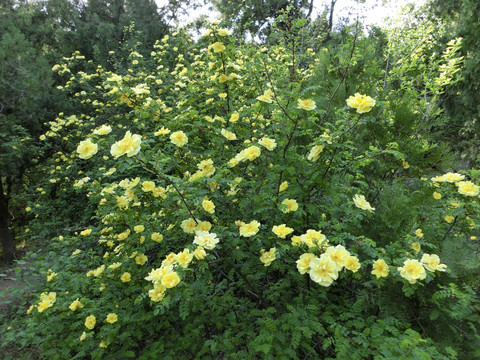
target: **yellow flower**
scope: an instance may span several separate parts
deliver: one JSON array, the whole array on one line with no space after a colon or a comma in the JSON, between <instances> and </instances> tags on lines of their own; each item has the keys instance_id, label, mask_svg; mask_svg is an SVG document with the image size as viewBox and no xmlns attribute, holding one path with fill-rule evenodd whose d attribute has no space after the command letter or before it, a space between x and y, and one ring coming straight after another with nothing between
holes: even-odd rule
<instances>
[{"instance_id":1,"label":"yellow flower","mask_svg":"<svg viewBox=\"0 0 480 360\"><path fill-rule=\"evenodd\" d=\"M412 244L411 242L411 247L415 252L419 252L421 249L421 245L417 242L413 242Z\"/></svg>"},{"instance_id":2,"label":"yellow flower","mask_svg":"<svg viewBox=\"0 0 480 360\"><path fill-rule=\"evenodd\" d=\"M225 137L228 140L233 141L231 140L236 140L237 138L236 134L225 129L222 129L221 131L221 135Z\"/></svg>"},{"instance_id":3,"label":"yellow flower","mask_svg":"<svg viewBox=\"0 0 480 360\"><path fill-rule=\"evenodd\" d=\"M206 255L207 255L204 248L200 246L199 246L195 249L194 254L194 255L197 260L201 260L205 259Z\"/></svg>"},{"instance_id":4,"label":"yellow flower","mask_svg":"<svg viewBox=\"0 0 480 360\"><path fill-rule=\"evenodd\" d=\"M314 162L316 162L318 159L320 154L323 150L325 146L323 145L316 145L314 146L313 146L307 158L307 160Z\"/></svg>"},{"instance_id":5,"label":"yellow flower","mask_svg":"<svg viewBox=\"0 0 480 360\"><path fill-rule=\"evenodd\" d=\"M235 111L235 112L232 113L230 117L230 122L232 123L236 123L234 122L238 121L239 117L240 117L239 113Z\"/></svg>"},{"instance_id":6,"label":"yellow flower","mask_svg":"<svg viewBox=\"0 0 480 360\"><path fill-rule=\"evenodd\" d=\"M357 113L365 113L370 111L376 103L374 99L369 96L363 95L355 92L354 96L350 96L346 101L348 106L357 110Z\"/></svg>"},{"instance_id":7,"label":"yellow flower","mask_svg":"<svg viewBox=\"0 0 480 360\"><path fill-rule=\"evenodd\" d=\"M357 257L353 256L350 256L346 259L345 264L345 268L355 273L355 272L359 271L358 270L361 266Z\"/></svg>"},{"instance_id":8,"label":"yellow flower","mask_svg":"<svg viewBox=\"0 0 480 360\"><path fill-rule=\"evenodd\" d=\"M225 47L223 43L221 42L216 42L209 46L211 46L211 47L215 53L219 53L225 51Z\"/></svg>"},{"instance_id":9,"label":"yellow flower","mask_svg":"<svg viewBox=\"0 0 480 360\"><path fill-rule=\"evenodd\" d=\"M121 281L125 283L126 282L130 282L131 280L131 274L127 272L126 272L124 273L123 273L121 277L120 276Z\"/></svg>"},{"instance_id":10,"label":"yellow flower","mask_svg":"<svg viewBox=\"0 0 480 360\"><path fill-rule=\"evenodd\" d=\"M271 139L266 137L264 137L257 142L268 150L271 151L273 151L276 147L277 145L275 139Z\"/></svg>"},{"instance_id":11,"label":"yellow flower","mask_svg":"<svg viewBox=\"0 0 480 360\"><path fill-rule=\"evenodd\" d=\"M163 235L159 233L155 232L151 234L151 239L156 242L161 242L163 239Z\"/></svg>"},{"instance_id":12,"label":"yellow flower","mask_svg":"<svg viewBox=\"0 0 480 360\"><path fill-rule=\"evenodd\" d=\"M300 241L305 244L309 247L321 246L327 244L326 237L325 235L320 232L322 231L317 231L312 229L308 229L306 233L300 236Z\"/></svg>"},{"instance_id":13,"label":"yellow flower","mask_svg":"<svg viewBox=\"0 0 480 360\"><path fill-rule=\"evenodd\" d=\"M164 296L166 289L167 288L159 283L155 283L154 286L155 287L151 290L149 290L149 296L152 301L157 302L161 301L164 297Z\"/></svg>"},{"instance_id":14,"label":"yellow flower","mask_svg":"<svg viewBox=\"0 0 480 360\"><path fill-rule=\"evenodd\" d=\"M461 174L449 172L442 176L443 181L451 183L456 183L461 181L464 180L465 176Z\"/></svg>"},{"instance_id":15,"label":"yellow flower","mask_svg":"<svg viewBox=\"0 0 480 360\"><path fill-rule=\"evenodd\" d=\"M98 145L94 143L92 143L91 139L86 139L88 140L81 141L78 146L76 151L79 154L79 158L84 159L89 159L98 152Z\"/></svg>"},{"instance_id":16,"label":"yellow flower","mask_svg":"<svg viewBox=\"0 0 480 360\"><path fill-rule=\"evenodd\" d=\"M167 288L172 288L176 286L180 282L180 278L179 276L176 272L172 271L171 271L162 276L161 283L161 284Z\"/></svg>"},{"instance_id":17,"label":"yellow flower","mask_svg":"<svg viewBox=\"0 0 480 360\"><path fill-rule=\"evenodd\" d=\"M110 154L116 158L117 158L125 154L129 157L136 155L140 151L141 137L140 135L134 134L132 135L130 131L127 131L123 139L114 143L111 147Z\"/></svg>"},{"instance_id":18,"label":"yellow flower","mask_svg":"<svg viewBox=\"0 0 480 360\"><path fill-rule=\"evenodd\" d=\"M456 183L458 190L459 193L466 196L477 196L480 192L480 186L475 185L475 184L470 181L462 181L457 183Z\"/></svg>"},{"instance_id":19,"label":"yellow flower","mask_svg":"<svg viewBox=\"0 0 480 360\"><path fill-rule=\"evenodd\" d=\"M300 274L304 274L308 272L309 272L309 267L311 262L315 257L315 255L311 253L305 253L300 256L299 260L296 261L297 267L298 270Z\"/></svg>"},{"instance_id":20,"label":"yellow flower","mask_svg":"<svg viewBox=\"0 0 480 360\"><path fill-rule=\"evenodd\" d=\"M56 273L51 270L50 269L47 275L47 282L51 282L56 275L57 277L57 273Z\"/></svg>"},{"instance_id":21,"label":"yellow flower","mask_svg":"<svg viewBox=\"0 0 480 360\"><path fill-rule=\"evenodd\" d=\"M96 321L96 317L93 315L89 315L91 316L87 316L85 322L85 326L90 330L91 330L95 327Z\"/></svg>"},{"instance_id":22,"label":"yellow flower","mask_svg":"<svg viewBox=\"0 0 480 360\"><path fill-rule=\"evenodd\" d=\"M168 129L164 127L162 127L162 128L155 132L154 135L157 136L163 136L168 135L171 131Z\"/></svg>"},{"instance_id":23,"label":"yellow flower","mask_svg":"<svg viewBox=\"0 0 480 360\"><path fill-rule=\"evenodd\" d=\"M439 255L434 254L430 255L431 254L423 254L421 261L427 270L432 271L430 272L439 271L446 271L446 267L448 267L444 264L440 264L440 260L438 256Z\"/></svg>"},{"instance_id":24,"label":"yellow flower","mask_svg":"<svg viewBox=\"0 0 480 360\"><path fill-rule=\"evenodd\" d=\"M155 187L152 192L154 197L161 197L163 199L167 198L166 197L166 189L162 187Z\"/></svg>"},{"instance_id":25,"label":"yellow flower","mask_svg":"<svg viewBox=\"0 0 480 360\"><path fill-rule=\"evenodd\" d=\"M142 190L145 192L149 192L154 190L155 188L155 183L152 181L144 181L142 184Z\"/></svg>"},{"instance_id":26,"label":"yellow flower","mask_svg":"<svg viewBox=\"0 0 480 360\"><path fill-rule=\"evenodd\" d=\"M424 235L422 231L423 230L419 228L419 230L418 228L415 232L415 234L418 238L422 238Z\"/></svg>"},{"instance_id":27,"label":"yellow flower","mask_svg":"<svg viewBox=\"0 0 480 360\"><path fill-rule=\"evenodd\" d=\"M440 193L436 192L434 192L433 195L434 199L438 200L442 198L442 195Z\"/></svg>"},{"instance_id":28,"label":"yellow flower","mask_svg":"<svg viewBox=\"0 0 480 360\"><path fill-rule=\"evenodd\" d=\"M415 284L417 280L421 280L425 279L426 275L425 269L422 264L417 260L413 259L409 259L404 262L403 267L399 267L397 268L400 273L400 276L407 280L411 284Z\"/></svg>"},{"instance_id":29,"label":"yellow flower","mask_svg":"<svg viewBox=\"0 0 480 360\"><path fill-rule=\"evenodd\" d=\"M210 222L206 221L200 221L195 228L195 231L209 231L211 229L212 225Z\"/></svg>"},{"instance_id":30,"label":"yellow flower","mask_svg":"<svg viewBox=\"0 0 480 360\"><path fill-rule=\"evenodd\" d=\"M181 267L186 268L187 268L189 264L192 260L194 255L187 249L183 249L185 250L175 255L175 259L176 261Z\"/></svg>"},{"instance_id":31,"label":"yellow flower","mask_svg":"<svg viewBox=\"0 0 480 360\"><path fill-rule=\"evenodd\" d=\"M228 36L232 34L234 32L230 29L226 29L223 28L219 29L218 28L218 32L217 30L219 36Z\"/></svg>"},{"instance_id":32,"label":"yellow flower","mask_svg":"<svg viewBox=\"0 0 480 360\"><path fill-rule=\"evenodd\" d=\"M448 215L447 216L446 215L444 219L447 223L451 223L453 222L455 218L453 216L449 215Z\"/></svg>"},{"instance_id":33,"label":"yellow flower","mask_svg":"<svg viewBox=\"0 0 480 360\"><path fill-rule=\"evenodd\" d=\"M269 89L267 89L263 94L263 95L258 96L256 99L260 101L268 103L272 103L272 98L274 95L273 91Z\"/></svg>"},{"instance_id":34,"label":"yellow flower","mask_svg":"<svg viewBox=\"0 0 480 360\"><path fill-rule=\"evenodd\" d=\"M353 199L354 202L357 207L364 210L371 212L375 210L365 198L363 195L360 195L356 194Z\"/></svg>"},{"instance_id":35,"label":"yellow flower","mask_svg":"<svg viewBox=\"0 0 480 360\"><path fill-rule=\"evenodd\" d=\"M48 299L44 299L46 300L42 300L38 305L37 310L40 314L42 312L53 305Z\"/></svg>"},{"instance_id":36,"label":"yellow flower","mask_svg":"<svg viewBox=\"0 0 480 360\"><path fill-rule=\"evenodd\" d=\"M206 199L202 201L202 206L205 211L211 214L214 214L215 212L215 206L213 202L209 200Z\"/></svg>"},{"instance_id":37,"label":"yellow flower","mask_svg":"<svg viewBox=\"0 0 480 360\"><path fill-rule=\"evenodd\" d=\"M338 245L334 247L332 246L328 247L324 254L326 256L330 257L330 258L335 264L338 272L339 271L345 266L347 260L350 256L350 254L341 244Z\"/></svg>"},{"instance_id":38,"label":"yellow flower","mask_svg":"<svg viewBox=\"0 0 480 360\"><path fill-rule=\"evenodd\" d=\"M260 260L266 267L271 265L271 264L276 258L276 248L274 247L275 248L271 248L267 253L263 248L260 253L261 253Z\"/></svg>"},{"instance_id":39,"label":"yellow flower","mask_svg":"<svg viewBox=\"0 0 480 360\"><path fill-rule=\"evenodd\" d=\"M297 102L297 107L298 109L302 109L308 111L314 110L316 107L316 106L315 102L311 99L307 99L301 100L303 99L298 99Z\"/></svg>"},{"instance_id":40,"label":"yellow flower","mask_svg":"<svg viewBox=\"0 0 480 360\"><path fill-rule=\"evenodd\" d=\"M445 176L437 176L432 178L431 177L431 181L436 183L437 182L444 182L446 181L444 177Z\"/></svg>"},{"instance_id":41,"label":"yellow flower","mask_svg":"<svg viewBox=\"0 0 480 360\"><path fill-rule=\"evenodd\" d=\"M145 229L146 228L142 225L136 225L135 227L134 225L134 230L136 233L140 233L144 231Z\"/></svg>"},{"instance_id":42,"label":"yellow flower","mask_svg":"<svg viewBox=\"0 0 480 360\"><path fill-rule=\"evenodd\" d=\"M112 324L118 321L118 316L114 313L109 313L107 316L105 321L111 324Z\"/></svg>"},{"instance_id":43,"label":"yellow flower","mask_svg":"<svg viewBox=\"0 0 480 360\"><path fill-rule=\"evenodd\" d=\"M119 268L122 264L121 262L116 262L108 266L109 269L115 270Z\"/></svg>"},{"instance_id":44,"label":"yellow flower","mask_svg":"<svg viewBox=\"0 0 480 360\"><path fill-rule=\"evenodd\" d=\"M285 208L281 211L285 213L295 212L298 208L299 207L297 201L294 199L284 199L281 204L285 206Z\"/></svg>"},{"instance_id":45,"label":"yellow flower","mask_svg":"<svg viewBox=\"0 0 480 360\"><path fill-rule=\"evenodd\" d=\"M240 158L236 159L240 161L248 160L252 161L256 159L256 158L260 156L261 152L260 148L256 146L251 146L241 151L237 156Z\"/></svg>"},{"instance_id":46,"label":"yellow flower","mask_svg":"<svg viewBox=\"0 0 480 360\"><path fill-rule=\"evenodd\" d=\"M207 231L196 231L196 235L195 235L193 243L202 247L208 250L213 250L219 241L216 234L214 233L210 233Z\"/></svg>"},{"instance_id":47,"label":"yellow flower","mask_svg":"<svg viewBox=\"0 0 480 360\"><path fill-rule=\"evenodd\" d=\"M337 267L334 261L326 254L322 254L319 258L315 258L311 261L309 266L310 268L310 278L315 282L323 286L328 287L338 278L338 274Z\"/></svg>"},{"instance_id":48,"label":"yellow flower","mask_svg":"<svg viewBox=\"0 0 480 360\"><path fill-rule=\"evenodd\" d=\"M102 125L101 127L95 130L94 129L94 134L99 135L105 135L111 132L112 130L112 128L110 126L106 125Z\"/></svg>"},{"instance_id":49,"label":"yellow flower","mask_svg":"<svg viewBox=\"0 0 480 360\"><path fill-rule=\"evenodd\" d=\"M197 226L197 224L193 218L190 218L183 221L182 220L181 226L182 230L186 233L193 233L195 230Z\"/></svg>"},{"instance_id":50,"label":"yellow flower","mask_svg":"<svg viewBox=\"0 0 480 360\"><path fill-rule=\"evenodd\" d=\"M89 234L93 231L90 229L86 229L82 231L81 230L80 235L85 236L91 235Z\"/></svg>"},{"instance_id":51,"label":"yellow flower","mask_svg":"<svg viewBox=\"0 0 480 360\"><path fill-rule=\"evenodd\" d=\"M285 181L281 183L279 188L279 192L282 192L288 189L288 183L289 182Z\"/></svg>"},{"instance_id":52,"label":"yellow flower","mask_svg":"<svg viewBox=\"0 0 480 360\"><path fill-rule=\"evenodd\" d=\"M36 307L37 306L33 304L27 309L26 313L27 315L31 314Z\"/></svg>"},{"instance_id":53,"label":"yellow flower","mask_svg":"<svg viewBox=\"0 0 480 360\"><path fill-rule=\"evenodd\" d=\"M148 258L147 256L143 254L140 254L136 256L135 259L136 264L140 265L144 265L147 262Z\"/></svg>"},{"instance_id":54,"label":"yellow flower","mask_svg":"<svg viewBox=\"0 0 480 360\"><path fill-rule=\"evenodd\" d=\"M178 147L182 147L188 143L188 138L184 132L182 131L176 131L170 135L170 139L172 143Z\"/></svg>"},{"instance_id":55,"label":"yellow flower","mask_svg":"<svg viewBox=\"0 0 480 360\"><path fill-rule=\"evenodd\" d=\"M69 308L71 311L75 311L81 308L83 308L84 305L80 302L78 298L72 302L69 306Z\"/></svg>"},{"instance_id":56,"label":"yellow flower","mask_svg":"<svg viewBox=\"0 0 480 360\"><path fill-rule=\"evenodd\" d=\"M86 339L87 335L85 331L84 330L79 339L81 341L87 340Z\"/></svg>"},{"instance_id":57,"label":"yellow flower","mask_svg":"<svg viewBox=\"0 0 480 360\"><path fill-rule=\"evenodd\" d=\"M239 230L240 236L246 237L250 237L256 234L259 230L260 224L258 221L254 220L249 223L248 224L244 223L240 226Z\"/></svg>"},{"instance_id":58,"label":"yellow flower","mask_svg":"<svg viewBox=\"0 0 480 360\"><path fill-rule=\"evenodd\" d=\"M286 226L285 224L283 224L274 226L273 225L272 232L280 238L283 239L285 239L287 235L288 235L294 231L294 229Z\"/></svg>"},{"instance_id":59,"label":"yellow flower","mask_svg":"<svg viewBox=\"0 0 480 360\"><path fill-rule=\"evenodd\" d=\"M378 279L382 277L387 277L389 273L389 268L385 261L383 259L379 259L374 262L372 267L373 269L371 273L372 274L376 276L377 278Z\"/></svg>"}]
</instances>

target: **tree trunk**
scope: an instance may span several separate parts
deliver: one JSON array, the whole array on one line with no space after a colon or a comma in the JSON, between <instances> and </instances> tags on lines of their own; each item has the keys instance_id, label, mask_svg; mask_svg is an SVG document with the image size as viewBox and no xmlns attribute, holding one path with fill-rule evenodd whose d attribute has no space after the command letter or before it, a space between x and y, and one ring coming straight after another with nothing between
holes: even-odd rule
<instances>
[{"instance_id":1,"label":"tree trunk","mask_svg":"<svg viewBox=\"0 0 480 360\"><path fill-rule=\"evenodd\" d=\"M14 238L9 228L9 210L8 212L9 199L8 194L4 194L2 180L0 177L0 243L2 250L3 256L3 260L7 263L11 263L15 259L16 251L15 243Z\"/></svg>"}]
</instances>

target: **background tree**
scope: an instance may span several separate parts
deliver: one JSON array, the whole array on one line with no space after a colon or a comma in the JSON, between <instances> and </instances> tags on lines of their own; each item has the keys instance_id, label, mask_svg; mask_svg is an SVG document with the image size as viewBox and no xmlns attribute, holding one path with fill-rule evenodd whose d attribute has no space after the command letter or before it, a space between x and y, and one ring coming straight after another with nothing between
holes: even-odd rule
<instances>
[{"instance_id":1,"label":"background tree","mask_svg":"<svg viewBox=\"0 0 480 360\"><path fill-rule=\"evenodd\" d=\"M480 31L480 20L478 16L480 12L480 2L473 0L456 1L452 0L432 0L427 8L427 14L436 22L447 28L446 34L438 39L446 44L453 37L462 37L462 54L465 58L461 73L464 80L448 89L446 98L442 101L441 106L445 111L444 125L441 130L441 136L448 139L456 149L462 152L462 158L471 163L477 158L480 147L480 108L479 104L480 80L480 39L478 35Z\"/></svg>"},{"instance_id":2,"label":"background tree","mask_svg":"<svg viewBox=\"0 0 480 360\"><path fill-rule=\"evenodd\" d=\"M15 253L14 233L10 227L12 218L17 215L12 213L10 207L12 196L21 190L30 169L35 165L38 158L39 146L38 136L43 132L42 123L54 114L54 100L50 67L39 46L36 37L41 31L35 35L36 21L40 8L34 3L17 3L14 8L14 1L3 1L0 5L0 15L2 19L0 26L0 61L2 65L0 69L0 126L2 130L0 134L0 242L2 246L4 260L8 262L14 259Z\"/></svg>"}]
</instances>

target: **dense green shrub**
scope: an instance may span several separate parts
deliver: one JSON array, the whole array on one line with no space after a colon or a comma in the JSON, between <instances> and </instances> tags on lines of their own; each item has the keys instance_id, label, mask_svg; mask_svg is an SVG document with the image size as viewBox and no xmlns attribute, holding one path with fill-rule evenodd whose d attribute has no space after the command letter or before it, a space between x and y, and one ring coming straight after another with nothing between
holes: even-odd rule
<instances>
[{"instance_id":1,"label":"dense green shrub","mask_svg":"<svg viewBox=\"0 0 480 360\"><path fill-rule=\"evenodd\" d=\"M42 139L49 144L66 143L53 161L50 184L59 192L84 194L96 212L84 227L57 235L45 263L51 264L44 292L31 299L27 320L13 321L4 343L36 344L45 358L143 359L208 358L449 359L478 356L478 302L476 290L462 284L478 273L478 187L474 183L478 172L437 174L432 170L451 161L447 147L429 143L427 135L417 128L417 115L431 105L418 100L418 93L403 87L383 87L383 78L377 79L381 66L348 68L363 58L358 46L369 42L357 33L351 36L343 51L332 55L327 48L318 54L307 50L308 68L296 68L295 49L280 45L269 48L236 44L227 31L211 23L206 36L211 45L196 49L182 32L160 40L152 51L153 69L139 53L131 53L131 67L123 74L109 72L98 66L90 73L69 71L83 57L77 53L53 69L68 77L64 89L78 100L78 109L92 109L78 114L60 114ZM41 217L51 205L41 201L32 210ZM165 59L170 52L177 52L176 64L170 67ZM466 277L458 259L470 270ZM456 335L444 339L445 332Z\"/></svg>"}]
</instances>

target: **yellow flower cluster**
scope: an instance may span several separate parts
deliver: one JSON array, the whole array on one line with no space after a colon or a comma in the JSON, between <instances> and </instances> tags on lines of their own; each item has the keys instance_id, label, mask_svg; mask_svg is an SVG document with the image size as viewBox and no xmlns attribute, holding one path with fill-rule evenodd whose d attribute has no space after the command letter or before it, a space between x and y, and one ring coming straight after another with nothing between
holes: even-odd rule
<instances>
[{"instance_id":1,"label":"yellow flower cluster","mask_svg":"<svg viewBox=\"0 0 480 360\"><path fill-rule=\"evenodd\" d=\"M334 281L338 279L339 272L344 268L353 272L356 272L361 266L357 257L353 256L341 245L334 246L329 246L325 252L318 257L313 256L310 254L303 254L297 262L297 268L301 274L309 273L311 279L315 282L326 287L330 286Z\"/></svg>"},{"instance_id":2,"label":"yellow flower cluster","mask_svg":"<svg viewBox=\"0 0 480 360\"><path fill-rule=\"evenodd\" d=\"M52 307L56 300L56 292L51 292L49 293L42 293L40 296L40 301L37 307L37 311L40 313L51 307Z\"/></svg>"},{"instance_id":3,"label":"yellow flower cluster","mask_svg":"<svg viewBox=\"0 0 480 360\"><path fill-rule=\"evenodd\" d=\"M439 186L438 183L454 183L457 187L458 193L462 195L471 197L476 196L480 194L480 186L476 185L470 181L464 181L465 177L463 174L449 172L443 175L431 178L431 180L435 186ZM437 199L441 199L441 195L435 191L433 196Z\"/></svg>"},{"instance_id":4,"label":"yellow flower cluster","mask_svg":"<svg viewBox=\"0 0 480 360\"><path fill-rule=\"evenodd\" d=\"M328 242L325 235L320 231L314 230L312 229L308 229L305 234L298 236L292 236L292 245L296 245L303 244L307 245L309 247L317 247L321 249L328 247Z\"/></svg>"}]
</instances>

